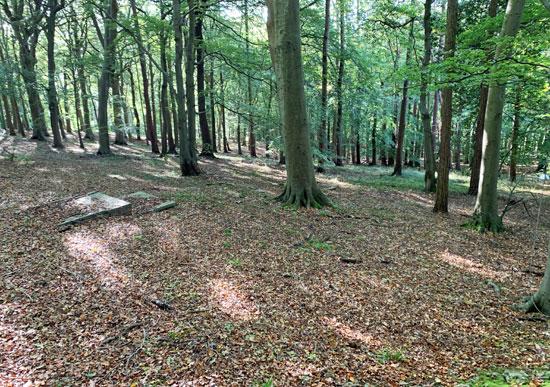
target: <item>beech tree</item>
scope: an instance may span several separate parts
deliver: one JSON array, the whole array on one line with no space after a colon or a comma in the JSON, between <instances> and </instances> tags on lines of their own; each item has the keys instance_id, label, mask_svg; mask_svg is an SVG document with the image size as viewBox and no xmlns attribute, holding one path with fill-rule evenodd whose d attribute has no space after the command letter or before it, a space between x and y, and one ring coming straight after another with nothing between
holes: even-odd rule
<instances>
[{"instance_id":1,"label":"beech tree","mask_svg":"<svg viewBox=\"0 0 550 387\"><path fill-rule=\"evenodd\" d=\"M489 87L483 137L483 149L478 192L473 218L473 224L481 231L499 232L503 230L502 220L498 212L498 198L497 187L499 164L499 155L503 112L505 101L506 81L502 79L495 79ZM490 73L496 73L503 64L498 62L501 57L511 55L511 42L509 38L514 37L518 32L526 0L509 0L500 35L500 39L495 52L494 63Z\"/></svg>"},{"instance_id":2,"label":"beech tree","mask_svg":"<svg viewBox=\"0 0 550 387\"><path fill-rule=\"evenodd\" d=\"M276 74L280 116L283 130L287 171L287 180L285 188L279 199L285 204L294 206L317 207L329 205L329 201L319 188L315 179L308 128L302 62L299 11L299 0L267 0L268 10L268 18L267 25L272 63Z\"/></svg>"}]
</instances>

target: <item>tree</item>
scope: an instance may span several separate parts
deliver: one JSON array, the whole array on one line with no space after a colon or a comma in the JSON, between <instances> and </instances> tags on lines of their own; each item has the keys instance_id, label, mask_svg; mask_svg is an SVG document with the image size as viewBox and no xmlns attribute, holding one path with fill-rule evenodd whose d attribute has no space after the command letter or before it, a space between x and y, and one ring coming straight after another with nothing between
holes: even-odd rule
<instances>
[{"instance_id":1,"label":"tree","mask_svg":"<svg viewBox=\"0 0 550 387\"><path fill-rule=\"evenodd\" d=\"M419 101L424 140L424 161L425 175L424 179L426 192L433 192L436 190L435 167L434 142L430 122L430 115L427 100L427 94L428 78L427 69L430 63L432 46L431 39L432 35L431 16L431 10L432 0L425 0L425 7L423 23L424 27L424 55L422 63L420 93L420 101Z\"/></svg>"},{"instance_id":2,"label":"tree","mask_svg":"<svg viewBox=\"0 0 550 387\"><path fill-rule=\"evenodd\" d=\"M287 180L285 188L279 199L285 204L297 207L304 206L308 208L329 205L329 201L319 188L316 182L314 173L311 148L308 131L302 62L299 14L299 0L268 0L268 18L267 25L272 63L276 74L280 116L283 129L287 170Z\"/></svg>"},{"instance_id":3,"label":"tree","mask_svg":"<svg viewBox=\"0 0 550 387\"><path fill-rule=\"evenodd\" d=\"M106 0L107 6L105 10L103 42L104 48L104 56L100 79L98 86L98 119L99 141L99 146L98 155L111 155L109 133L108 109L109 89L111 82L111 75L114 71L115 61L116 39L116 26L115 22L118 12L118 7L117 0Z\"/></svg>"},{"instance_id":4,"label":"tree","mask_svg":"<svg viewBox=\"0 0 550 387\"><path fill-rule=\"evenodd\" d=\"M142 78L143 90L143 98L145 105L146 137L151 140L152 153L159 153L157 139L156 128L153 124L152 111L150 99L149 85L147 73L147 67L145 53L143 47L143 42L141 34L137 12L136 0L130 0L130 4L132 12L136 39L139 47L139 59Z\"/></svg>"},{"instance_id":5,"label":"tree","mask_svg":"<svg viewBox=\"0 0 550 387\"><path fill-rule=\"evenodd\" d=\"M22 69L21 74L24 80L31 114L33 134L31 138L41 141L45 141L48 134L45 122L44 111L38 90L38 81L36 73L37 56L36 54L40 33L42 31L41 22L46 14L46 4L43 2L37 2L32 6L26 6L27 2L24 0L15 0L9 4L5 1L1 1L1 5L13 29L15 37L19 45L19 52L21 67Z\"/></svg>"},{"instance_id":6,"label":"tree","mask_svg":"<svg viewBox=\"0 0 550 387\"><path fill-rule=\"evenodd\" d=\"M482 147L484 127L488 93L489 88L487 84L482 83L481 88L479 102L478 114L476 122L476 126L474 148L474 155L472 160L470 184L468 192L469 195L477 195L479 182L482 153ZM489 18L494 18L497 14L498 0L490 0L488 11Z\"/></svg>"},{"instance_id":7,"label":"tree","mask_svg":"<svg viewBox=\"0 0 550 387\"><path fill-rule=\"evenodd\" d=\"M499 156L503 110L505 101L506 83L504 79L495 79L489 88L483 138L483 148L479 187L473 217L473 225L481 231L499 232L503 229L502 220L498 213L498 204L497 187L499 164ZM498 62L502 56L507 57L511 56L510 48L511 42L509 38L513 38L518 33L525 4L525 0L509 0L500 35L500 39L495 51L494 64L491 69L492 74L497 73L504 64Z\"/></svg>"},{"instance_id":8,"label":"tree","mask_svg":"<svg viewBox=\"0 0 550 387\"><path fill-rule=\"evenodd\" d=\"M453 92L452 85L447 85L443 90L442 94L441 113L441 134L439 156L438 175L436 193L436 199L434 207L434 212L448 212L448 191L450 156L450 147L452 120L452 102ZM458 21L458 0L448 0L447 7L447 25L444 50L446 60L453 57L456 44L456 40Z\"/></svg>"},{"instance_id":9,"label":"tree","mask_svg":"<svg viewBox=\"0 0 550 387\"><path fill-rule=\"evenodd\" d=\"M195 13L196 20L195 27L197 74L197 88L199 123L202 141L202 150L200 155L211 158L214 157L214 149L210 132L208 125L206 104L205 85L205 42L203 36L204 14L206 9L205 0L198 0L198 2Z\"/></svg>"},{"instance_id":10,"label":"tree","mask_svg":"<svg viewBox=\"0 0 550 387\"><path fill-rule=\"evenodd\" d=\"M194 143L190 142L191 133L188 126L186 110L186 105L184 84L182 66L182 59L184 52L181 9L180 0L173 0L173 24L175 44L175 67L176 89L177 116L179 135L180 157L180 171L182 176L187 176L198 175L200 172L197 165L195 156L192 150L194 150Z\"/></svg>"},{"instance_id":11,"label":"tree","mask_svg":"<svg viewBox=\"0 0 550 387\"><path fill-rule=\"evenodd\" d=\"M321 120L318 137L319 139L319 147L320 153L323 153L326 143L329 139L325 138L327 123L327 99L328 69L328 48L330 29L330 6L331 0L325 0L325 8L324 31L323 36L322 59L322 68L321 103ZM321 156L320 164L324 163Z\"/></svg>"}]
</instances>

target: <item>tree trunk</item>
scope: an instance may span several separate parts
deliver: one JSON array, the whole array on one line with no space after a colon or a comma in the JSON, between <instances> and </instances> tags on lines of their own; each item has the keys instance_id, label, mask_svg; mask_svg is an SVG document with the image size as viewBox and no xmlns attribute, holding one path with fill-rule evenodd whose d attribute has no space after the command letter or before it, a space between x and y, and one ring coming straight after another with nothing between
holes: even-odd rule
<instances>
[{"instance_id":1,"label":"tree trunk","mask_svg":"<svg viewBox=\"0 0 550 387\"><path fill-rule=\"evenodd\" d=\"M195 13L196 20L195 27L197 74L197 91L199 115L199 123L202 141L202 150L200 156L212 158L214 157L212 139L208 124L206 104L205 85L205 68L204 63L205 43L203 37L203 21L205 9L204 4L205 0L198 0L197 7Z\"/></svg>"},{"instance_id":2,"label":"tree trunk","mask_svg":"<svg viewBox=\"0 0 550 387\"><path fill-rule=\"evenodd\" d=\"M195 167L197 158L196 151L196 123L195 100L194 72L195 62L195 0L188 0L189 15L188 30L185 48L186 54L185 71L186 93L186 97L188 120L188 127L189 151Z\"/></svg>"},{"instance_id":3,"label":"tree trunk","mask_svg":"<svg viewBox=\"0 0 550 387\"><path fill-rule=\"evenodd\" d=\"M212 130L212 140L213 152L216 153L218 152L218 148L216 142L216 126L214 93L214 75L213 64L212 62L209 74L209 91L211 120Z\"/></svg>"},{"instance_id":4,"label":"tree trunk","mask_svg":"<svg viewBox=\"0 0 550 387\"><path fill-rule=\"evenodd\" d=\"M84 66L81 64L78 69L78 77L80 89L80 93L82 97L83 119L83 129L85 133L84 137L94 142L95 136L92 130L91 124L91 120L89 106L89 101L90 97L87 91L86 86L86 81L84 69Z\"/></svg>"},{"instance_id":5,"label":"tree trunk","mask_svg":"<svg viewBox=\"0 0 550 387\"><path fill-rule=\"evenodd\" d=\"M116 26L113 21L117 19L118 7L117 0L105 0L109 5L107 8L104 20L104 57L101 75L98 87L98 120L99 142L99 149L97 153L100 155L111 155L109 133L108 110L109 88L111 81L111 74L113 73L115 64L116 36Z\"/></svg>"},{"instance_id":6,"label":"tree trunk","mask_svg":"<svg viewBox=\"0 0 550 387\"><path fill-rule=\"evenodd\" d=\"M10 112L10 108L8 103L8 99L6 95L2 93L2 100L4 104L5 114L5 119L8 129L9 135L12 136L16 136L16 132L13 123Z\"/></svg>"},{"instance_id":7,"label":"tree trunk","mask_svg":"<svg viewBox=\"0 0 550 387\"><path fill-rule=\"evenodd\" d=\"M141 71L143 87L143 98L145 106L145 113L146 137L151 140L152 150L153 153L159 153L158 145L156 139L156 128L154 128L153 123L149 90L149 85L147 73L147 67L145 54L141 48L139 51L139 59ZM132 12L136 39L139 47L143 47L142 37L141 36L137 11L136 0L130 0L130 4ZM154 135L154 142L153 139L153 133Z\"/></svg>"},{"instance_id":8,"label":"tree trunk","mask_svg":"<svg viewBox=\"0 0 550 387\"><path fill-rule=\"evenodd\" d=\"M248 106L249 114L248 113L249 131L249 149L251 157L257 157L256 148L256 141L254 133L254 122L253 117L251 111L253 103L252 87L251 82L251 77L247 75ZM244 0L244 15L245 29L246 49L246 53L248 59L250 56L249 29L248 0Z\"/></svg>"},{"instance_id":9,"label":"tree trunk","mask_svg":"<svg viewBox=\"0 0 550 387\"><path fill-rule=\"evenodd\" d=\"M325 144L330 140L324 136L327 130L327 102L328 66L328 49L330 29L330 6L331 0L325 0L325 19L323 39L322 58L322 74L321 97L321 121L319 131L319 150L322 156L324 152ZM318 163L322 164L324 160L321 156Z\"/></svg>"},{"instance_id":10,"label":"tree trunk","mask_svg":"<svg viewBox=\"0 0 550 387\"><path fill-rule=\"evenodd\" d=\"M268 32L272 62L275 70L278 86L279 108L283 129L287 170L287 182L283 193L279 198L283 203L296 207L319 207L330 204L317 185L314 173L311 147L309 139L301 51L301 41L299 15L299 0L268 0Z\"/></svg>"},{"instance_id":11,"label":"tree trunk","mask_svg":"<svg viewBox=\"0 0 550 387\"><path fill-rule=\"evenodd\" d=\"M513 129L511 139L510 164L509 169L509 177L511 182L515 182L517 173L516 168L516 163L518 151L518 141L520 124L521 102L521 89L519 86L516 92L516 99L514 104L514 108Z\"/></svg>"},{"instance_id":12,"label":"tree trunk","mask_svg":"<svg viewBox=\"0 0 550 387\"><path fill-rule=\"evenodd\" d=\"M47 39L48 85L48 104L50 116L50 124L52 129L54 140L53 146L56 148L64 148L59 127L59 115L58 100L55 82L55 57L54 53L55 41L55 21L57 12L60 10L57 0L48 0L48 5L49 11L46 20Z\"/></svg>"},{"instance_id":13,"label":"tree trunk","mask_svg":"<svg viewBox=\"0 0 550 387\"><path fill-rule=\"evenodd\" d=\"M502 220L498 213L498 203L497 186L499 170L499 157L502 117L505 99L506 83L501 82L489 87L483 139L483 149L478 192L473 218L473 223L482 231L498 232L502 230ZM500 36L505 37L515 37L519 29L526 0L509 0ZM495 64L491 70L492 73L497 72L499 66L505 66L505 64L497 64L501 55L507 57L511 55L510 45L511 41L507 40L503 43L498 44L495 53Z\"/></svg>"},{"instance_id":14,"label":"tree trunk","mask_svg":"<svg viewBox=\"0 0 550 387\"><path fill-rule=\"evenodd\" d=\"M471 165L471 174L468 195L477 195L478 191L482 153L482 148L484 127L488 93L489 87L482 83L481 87L478 114L476 124L474 147L474 153ZM488 12L489 19L496 17L497 13L498 0L490 0Z\"/></svg>"},{"instance_id":15,"label":"tree trunk","mask_svg":"<svg viewBox=\"0 0 550 387\"><path fill-rule=\"evenodd\" d=\"M342 126L343 104L343 88L344 66L344 51L345 39L344 32L345 34L344 21L344 5L342 1L340 3L340 15L339 19L340 29L340 53L337 86L337 117L336 124L334 127L334 145L336 157L335 162L335 166L343 166L342 144L341 146L342 138Z\"/></svg>"},{"instance_id":16,"label":"tree trunk","mask_svg":"<svg viewBox=\"0 0 550 387\"><path fill-rule=\"evenodd\" d=\"M377 115L375 114L373 122L371 137L372 153L372 159L369 165L374 166L378 165L377 164L376 144L376 140L377 120Z\"/></svg>"},{"instance_id":17,"label":"tree trunk","mask_svg":"<svg viewBox=\"0 0 550 387\"><path fill-rule=\"evenodd\" d=\"M456 122L456 138L455 159L455 168L457 171L461 171L461 129L460 122Z\"/></svg>"},{"instance_id":18,"label":"tree trunk","mask_svg":"<svg viewBox=\"0 0 550 387\"><path fill-rule=\"evenodd\" d=\"M115 144L124 146L127 145L127 137L124 128L123 111L122 106L124 102L120 90L120 78L121 74L119 69L118 69L113 73L111 75L112 103L113 112L115 131Z\"/></svg>"},{"instance_id":19,"label":"tree trunk","mask_svg":"<svg viewBox=\"0 0 550 387\"><path fill-rule=\"evenodd\" d=\"M404 138L406 123L406 119L408 111L408 98L409 80L405 79L403 86L398 128L397 135L396 153L394 170L392 175L398 176L402 175L403 158ZM414 23L411 23L409 36L409 40L406 54L405 65L408 66L410 59L412 47L414 43Z\"/></svg>"},{"instance_id":20,"label":"tree trunk","mask_svg":"<svg viewBox=\"0 0 550 387\"><path fill-rule=\"evenodd\" d=\"M451 159L451 154L450 145L452 126L452 86L448 86L443 89L442 96L441 119L441 133L439 155L438 175L436 191L436 199L434 208L434 212L448 212L448 195L449 167ZM458 20L458 0L448 0L447 7L447 24L444 50L446 59L453 57L456 44L456 40Z\"/></svg>"},{"instance_id":21,"label":"tree trunk","mask_svg":"<svg viewBox=\"0 0 550 387\"><path fill-rule=\"evenodd\" d=\"M161 31L159 40L160 46L160 57L162 72L163 70L161 88L160 107L162 118L162 137L161 141L162 147L161 154L175 153L175 149L172 136L172 123L170 113L170 109L168 97L168 88L169 82L167 74L168 74L168 67L166 53L167 38L165 30ZM161 10L163 18L165 16L163 3L161 1ZM168 146L168 137L170 137L170 150Z\"/></svg>"},{"instance_id":22,"label":"tree trunk","mask_svg":"<svg viewBox=\"0 0 550 387\"><path fill-rule=\"evenodd\" d=\"M133 77L133 74L130 68L128 68L129 75L130 79L130 84L132 103L132 107L134 115L136 132L137 140L141 142L140 130L140 126L141 126L139 113L137 107L136 100L135 85Z\"/></svg>"},{"instance_id":23,"label":"tree trunk","mask_svg":"<svg viewBox=\"0 0 550 387\"><path fill-rule=\"evenodd\" d=\"M424 54L421 72L420 99L419 103L423 130L424 144L424 161L425 175L424 179L426 192L435 192L436 188L435 169L435 165L434 142L432 130L430 123L430 116L428 107L427 96L428 78L427 73L430 62L432 46L431 41L432 32L431 19L431 6L432 0L426 0L423 24L425 33L424 36Z\"/></svg>"},{"instance_id":24,"label":"tree trunk","mask_svg":"<svg viewBox=\"0 0 550 387\"><path fill-rule=\"evenodd\" d=\"M175 42L175 66L176 88L176 97L178 116L179 144L180 152L180 171L182 176L198 175L200 172L196 163L196 159L191 152L190 133L187 123L186 105L184 84L182 68L182 59L184 52L181 10L180 0L173 0L173 23ZM192 0L190 6L192 10Z\"/></svg>"}]
</instances>

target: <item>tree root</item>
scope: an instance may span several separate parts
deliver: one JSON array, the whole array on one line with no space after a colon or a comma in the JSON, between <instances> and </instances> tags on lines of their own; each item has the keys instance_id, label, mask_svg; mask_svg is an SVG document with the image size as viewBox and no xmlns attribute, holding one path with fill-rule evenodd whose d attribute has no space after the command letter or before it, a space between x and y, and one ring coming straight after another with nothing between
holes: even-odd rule
<instances>
[{"instance_id":1,"label":"tree root","mask_svg":"<svg viewBox=\"0 0 550 387\"><path fill-rule=\"evenodd\" d=\"M186 161L182 163L180 163L180 167L181 175L184 176L197 176L201 174L201 172L196 162Z\"/></svg>"},{"instance_id":2,"label":"tree root","mask_svg":"<svg viewBox=\"0 0 550 387\"><path fill-rule=\"evenodd\" d=\"M317 188L309 188L293 189L288 181L283 192L283 193L274 199L282 202L286 206L292 207L296 209L303 207L310 209L311 207L319 209L325 206L332 206L327 197Z\"/></svg>"},{"instance_id":3,"label":"tree root","mask_svg":"<svg viewBox=\"0 0 550 387\"><path fill-rule=\"evenodd\" d=\"M525 313L541 313L545 315L550 316L550 302L546 300L537 293L536 295L524 297L523 304L518 305L514 306L515 309L519 309Z\"/></svg>"}]
</instances>

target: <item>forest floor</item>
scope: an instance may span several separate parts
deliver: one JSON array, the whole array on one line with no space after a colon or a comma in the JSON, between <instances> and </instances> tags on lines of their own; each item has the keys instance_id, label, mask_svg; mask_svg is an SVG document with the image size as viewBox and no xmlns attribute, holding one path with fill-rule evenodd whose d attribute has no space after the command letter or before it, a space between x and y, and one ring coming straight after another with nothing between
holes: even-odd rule
<instances>
[{"instance_id":1,"label":"forest floor","mask_svg":"<svg viewBox=\"0 0 550 387\"><path fill-rule=\"evenodd\" d=\"M478 233L460 226L471 216L475 198L465 195L469 178L457 174L451 177L450 214L432 214L433 196L422 192L422 171L407 169L404 177L389 177L390 169L359 166L330 169L316 178L337 208L293 211L272 200L283 189L285 173L275 160L219 155L218 160L200 160L201 177L179 178L176 157L156 158L141 144L114 148L115 157L97 157L92 143L84 153L71 137L69 148L59 152L44 144L0 136L0 386L230 386L269 386L458 385L489 370L507 380L517 377L538 386L550 372L544 372L550 353L550 328L543 316L525 315L510 307L538 287L541 277L524 271L543 272L550 230L550 200L544 199L534 248L537 204L513 207L504 220L507 231L498 235ZM91 220L61 232L56 225L69 214L63 204L35 207L48 201L96 190L117 197L141 190L178 202L177 208L147 215L135 208L131 215ZM534 183L528 189L543 196L549 192ZM531 198L526 190L518 194Z\"/></svg>"}]
</instances>

